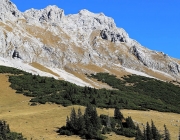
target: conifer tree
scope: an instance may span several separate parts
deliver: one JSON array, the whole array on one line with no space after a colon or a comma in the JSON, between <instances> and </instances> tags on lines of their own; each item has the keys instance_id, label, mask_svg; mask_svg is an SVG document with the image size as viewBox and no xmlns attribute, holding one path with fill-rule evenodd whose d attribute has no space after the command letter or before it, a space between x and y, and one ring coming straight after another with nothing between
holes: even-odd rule
<instances>
[{"instance_id":1,"label":"conifer tree","mask_svg":"<svg viewBox=\"0 0 180 140\"><path fill-rule=\"evenodd\" d=\"M138 124L136 128L137 132L136 130L136 135L135 140L142 140L143 139L143 135L139 127L139 126Z\"/></svg>"},{"instance_id":2,"label":"conifer tree","mask_svg":"<svg viewBox=\"0 0 180 140\"><path fill-rule=\"evenodd\" d=\"M143 136L143 140L147 140L147 133L145 128L144 127Z\"/></svg>"},{"instance_id":3,"label":"conifer tree","mask_svg":"<svg viewBox=\"0 0 180 140\"><path fill-rule=\"evenodd\" d=\"M92 126L92 121L91 123L92 117L93 107L91 105L87 105L86 110L85 108L84 118L86 130L87 130L91 127L89 126Z\"/></svg>"},{"instance_id":4,"label":"conifer tree","mask_svg":"<svg viewBox=\"0 0 180 140\"><path fill-rule=\"evenodd\" d=\"M146 132L147 140L152 140L152 133L151 128L148 122L147 123L146 128Z\"/></svg>"},{"instance_id":5,"label":"conifer tree","mask_svg":"<svg viewBox=\"0 0 180 140\"><path fill-rule=\"evenodd\" d=\"M66 122L66 126L69 130L71 127L70 120L68 116L67 117Z\"/></svg>"},{"instance_id":6,"label":"conifer tree","mask_svg":"<svg viewBox=\"0 0 180 140\"><path fill-rule=\"evenodd\" d=\"M164 126L164 140L170 140L170 134L165 124Z\"/></svg>"},{"instance_id":7,"label":"conifer tree","mask_svg":"<svg viewBox=\"0 0 180 140\"><path fill-rule=\"evenodd\" d=\"M83 133L85 130L85 125L84 118L82 114L80 107L78 110L77 119L78 131L82 131L79 133Z\"/></svg>"},{"instance_id":8,"label":"conifer tree","mask_svg":"<svg viewBox=\"0 0 180 140\"><path fill-rule=\"evenodd\" d=\"M98 116L97 111L95 107L93 107L92 113L90 114L92 114L91 118L91 122L93 125L93 126L95 129L96 130L100 129L101 127L100 121Z\"/></svg>"},{"instance_id":9,"label":"conifer tree","mask_svg":"<svg viewBox=\"0 0 180 140\"><path fill-rule=\"evenodd\" d=\"M92 104L97 105L96 99L94 98L93 97Z\"/></svg>"},{"instance_id":10,"label":"conifer tree","mask_svg":"<svg viewBox=\"0 0 180 140\"><path fill-rule=\"evenodd\" d=\"M119 108L116 107L114 111L114 117L115 119L119 119L120 121L124 118L122 113L121 113Z\"/></svg>"},{"instance_id":11,"label":"conifer tree","mask_svg":"<svg viewBox=\"0 0 180 140\"><path fill-rule=\"evenodd\" d=\"M87 133L86 132L87 136L86 137L90 139L91 139L97 136L100 128L101 126L100 121L97 114L96 108L94 108L90 105L88 105L85 110L84 117L86 131Z\"/></svg>"},{"instance_id":12,"label":"conifer tree","mask_svg":"<svg viewBox=\"0 0 180 140\"><path fill-rule=\"evenodd\" d=\"M131 117L128 116L128 118L126 118L126 123L128 128L136 129L134 128L136 128L134 123Z\"/></svg>"},{"instance_id":13,"label":"conifer tree","mask_svg":"<svg viewBox=\"0 0 180 140\"><path fill-rule=\"evenodd\" d=\"M154 124L154 123L151 119L151 128L152 134L152 138L156 140L160 140L160 135L155 125Z\"/></svg>"},{"instance_id":14,"label":"conifer tree","mask_svg":"<svg viewBox=\"0 0 180 140\"><path fill-rule=\"evenodd\" d=\"M77 116L74 108L72 108L70 118L70 122L71 128L74 128L72 129L77 130Z\"/></svg>"}]
</instances>

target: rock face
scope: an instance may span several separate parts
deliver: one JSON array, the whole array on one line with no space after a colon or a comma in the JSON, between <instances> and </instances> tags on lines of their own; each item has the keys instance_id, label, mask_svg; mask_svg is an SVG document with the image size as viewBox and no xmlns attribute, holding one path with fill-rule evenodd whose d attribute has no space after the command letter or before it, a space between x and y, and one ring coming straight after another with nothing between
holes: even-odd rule
<instances>
[{"instance_id":1,"label":"rock face","mask_svg":"<svg viewBox=\"0 0 180 140\"><path fill-rule=\"evenodd\" d=\"M55 24L61 22L61 21L64 16L64 12L61 8L60 10L57 6L49 6L44 9L39 10L33 9L28 10L24 13L24 17L25 17L27 21L32 22L37 22L44 23L48 22L49 23L53 23Z\"/></svg>"},{"instance_id":2,"label":"rock face","mask_svg":"<svg viewBox=\"0 0 180 140\"><path fill-rule=\"evenodd\" d=\"M14 5L11 1L7 0L1 0L0 3L0 20L3 21L10 19L11 20L15 20L16 18L20 18L22 17L22 13L17 9L16 5Z\"/></svg>"},{"instance_id":3,"label":"rock face","mask_svg":"<svg viewBox=\"0 0 180 140\"><path fill-rule=\"evenodd\" d=\"M103 29L105 30L102 30L100 34L102 38L103 39L110 40L108 41L115 42L119 42L117 41L121 42L125 42L126 41L124 37L121 35L119 34L121 33L115 33L117 32L108 31L107 29Z\"/></svg>"},{"instance_id":4,"label":"rock face","mask_svg":"<svg viewBox=\"0 0 180 140\"><path fill-rule=\"evenodd\" d=\"M105 66L113 68L113 66L118 65L136 70L145 72L145 69L152 69L167 73L177 78L180 77L180 64L179 60L170 57L163 53L150 50L142 46L136 41L130 38L124 29L116 27L113 19L104 15L103 13L96 14L92 13L87 10L81 10L78 14L64 16L64 11L56 6L49 6L44 9L38 10L32 9L28 10L23 13L20 12L13 3L8 0L0 0L0 57L12 59L15 56L20 58L26 63L36 62L46 66L53 67L63 68L73 64L78 65L80 64L85 65L92 64L100 67ZM81 70L86 74L87 70Z\"/></svg>"}]
</instances>

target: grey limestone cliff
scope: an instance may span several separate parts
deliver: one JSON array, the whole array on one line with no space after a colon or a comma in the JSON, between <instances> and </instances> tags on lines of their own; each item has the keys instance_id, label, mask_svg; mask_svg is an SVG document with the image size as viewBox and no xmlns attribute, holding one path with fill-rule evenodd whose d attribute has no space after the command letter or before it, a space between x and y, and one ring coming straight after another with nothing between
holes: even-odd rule
<instances>
[{"instance_id":1,"label":"grey limestone cliff","mask_svg":"<svg viewBox=\"0 0 180 140\"><path fill-rule=\"evenodd\" d=\"M112 67L114 65L121 65L125 67L137 70L142 71L146 68L158 70L169 74L176 77L179 77L180 69L179 60L170 57L162 53L150 50L142 46L136 41L130 38L125 30L117 27L113 19L104 15L103 13L96 14L84 9L75 14L69 15L64 15L64 11L56 6L49 6L44 9L39 10L31 9L24 12L25 13L20 12L14 4L8 0L1 0L0 5L0 57L8 58L12 58L13 55L16 48L18 49L18 53L23 61L30 63L35 62L48 66L62 68L70 64L94 64L98 66L102 66L104 65Z\"/></svg>"}]
</instances>

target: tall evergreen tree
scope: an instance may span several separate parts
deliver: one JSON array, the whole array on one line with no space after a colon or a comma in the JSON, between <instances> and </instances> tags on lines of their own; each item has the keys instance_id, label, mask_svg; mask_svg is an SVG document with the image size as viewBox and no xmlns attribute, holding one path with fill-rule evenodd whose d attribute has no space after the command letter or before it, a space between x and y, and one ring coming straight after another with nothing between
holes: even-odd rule
<instances>
[{"instance_id":1,"label":"tall evergreen tree","mask_svg":"<svg viewBox=\"0 0 180 140\"><path fill-rule=\"evenodd\" d=\"M144 127L143 136L143 140L147 140L147 133L145 128Z\"/></svg>"},{"instance_id":2,"label":"tall evergreen tree","mask_svg":"<svg viewBox=\"0 0 180 140\"><path fill-rule=\"evenodd\" d=\"M94 107L93 106L93 110L91 114L92 115L91 118L91 124L92 122L94 129L95 127L95 131L97 128L97 130L101 128L100 120L99 119L96 108Z\"/></svg>"},{"instance_id":3,"label":"tall evergreen tree","mask_svg":"<svg viewBox=\"0 0 180 140\"><path fill-rule=\"evenodd\" d=\"M164 126L164 140L170 140L170 134L165 124Z\"/></svg>"},{"instance_id":4,"label":"tall evergreen tree","mask_svg":"<svg viewBox=\"0 0 180 140\"><path fill-rule=\"evenodd\" d=\"M116 107L114 111L114 118L117 119L122 120L124 118L122 113L121 113L119 108Z\"/></svg>"},{"instance_id":5,"label":"tall evergreen tree","mask_svg":"<svg viewBox=\"0 0 180 140\"><path fill-rule=\"evenodd\" d=\"M97 105L96 98L93 98L92 103L92 104Z\"/></svg>"},{"instance_id":6,"label":"tall evergreen tree","mask_svg":"<svg viewBox=\"0 0 180 140\"><path fill-rule=\"evenodd\" d=\"M70 117L70 121L71 129L72 127L75 131L76 130L78 129L77 122L77 116L74 108L72 108Z\"/></svg>"},{"instance_id":7,"label":"tall evergreen tree","mask_svg":"<svg viewBox=\"0 0 180 140\"><path fill-rule=\"evenodd\" d=\"M84 118L82 114L80 107L78 110L77 119L78 131L80 131L80 133L84 133L85 129L85 125Z\"/></svg>"},{"instance_id":8,"label":"tall evergreen tree","mask_svg":"<svg viewBox=\"0 0 180 140\"><path fill-rule=\"evenodd\" d=\"M131 117L128 116L128 118L126 118L126 123L128 128L130 128L135 129L136 127Z\"/></svg>"},{"instance_id":9,"label":"tall evergreen tree","mask_svg":"<svg viewBox=\"0 0 180 140\"><path fill-rule=\"evenodd\" d=\"M154 123L151 119L151 124L152 138L155 140L160 140L160 135L155 125L154 124Z\"/></svg>"},{"instance_id":10,"label":"tall evergreen tree","mask_svg":"<svg viewBox=\"0 0 180 140\"><path fill-rule=\"evenodd\" d=\"M97 137L98 134L101 126L100 121L97 114L96 108L95 108L90 105L88 105L85 110L84 117L86 131L87 133L85 134L87 134L86 138L91 139Z\"/></svg>"},{"instance_id":11,"label":"tall evergreen tree","mask_svg":"<svg viewBox=\"0 0 180 140\"><path fill-rule=\"evenodd\" d=\"M66 122L66 126L69 130L71 127L71 125L69 117L67 116Z\"/></svg>"},{"instance_id":12,"label":"tall evergreen tree","mask_svg":"<svg viewBox=\"0 0 180 140\"><path fill-rule=\"evenodd\" d=\"M136 135L135 140L142 140L143 139L143 135L139 127L139 125L137 125L136 130Z\"/></svg>"},{"instance_id":13,"label":"tall evergreen tree","mask_svg":"<svg viewBox=\"0 0 180 140\"><path fill-rule=\"evenodd\" d=\"M92 117L93 107L91 105L87 105L86 110L85 108L84 118L86 130L87 130L91 127L90 126L94 127L92 125L91 119L92 121Z\"/></svg>"},{"instance_id":14,"label":"tall evergreen tree","mask_svg":"<svg viewBox=\"0 0 180 140\"><path fill-rule=\"evenodd\" d=\"M151 128L148 122L147 123L146 128L146 132L147 140L152 140L152 133Z\"/></svg>"}]
</instances>

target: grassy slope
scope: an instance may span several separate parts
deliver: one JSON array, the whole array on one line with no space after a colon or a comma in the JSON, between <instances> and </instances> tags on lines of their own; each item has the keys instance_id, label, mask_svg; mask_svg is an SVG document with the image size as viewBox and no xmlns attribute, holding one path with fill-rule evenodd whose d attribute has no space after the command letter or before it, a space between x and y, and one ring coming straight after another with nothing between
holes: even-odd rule
<instances>
[{"instance_id":1,"label":"grassy slope","mask_svg":"<svg viewBox=\"0 0 180 140\"><path fill-rule=\"evenodd\" d=\"M43 138L46 140L68 140L72 139L75 140L80 138L76 136L71 137L63 136L58 136L56 132L57 128L65 124L66 120L66 116L70 114L72 106L68 107L64 107L53 104L49 104L34 106L30 106L28 105L30 98L22 95L16 94L15 91L9 88L10 83L8 82L8 78L5 74L0 74L1 83L0 86L0 119L6 120L10 125L10 130L18 132L22 132L24 136L28 138L28 139L33 138L33 140L42 140ZM165 122L171 134L171 139L176 139L178 132L178 127L174 125L180 125L180 122L175 122L179 119L180 121L180 114L170 113L164 113L153 111L144 111L126 110L122 110L123 116L132 116L133 120L140 123L144 123L144 124L152 119L154 120L156 126L162 130ZM109 113L112 117L114 109L109 109L109 111L105 109L97 109L99 114L107 114ZM113 136L107 135L109 139L114 139L126 140L130 139L112 134ZM78 108L78 105L73 107ZM81 107L83 112L84 107Z\"/></svg>"},{"instance_id":2,"label":"grassy slope","mask_svg":"<svg viewBox=\"0 0 180 140\"><path fill-rule=\"evenodd\" d=\"M1 83L0 86L0 119L6 120L10 125L10 129L13 131L17 131L18 132L23 133L24 136L28 138L28 139L33 138L33 140L42 140L43 138L46 140L69 140L71 139L76 140L80 139L79 137L75 136L70 137L64 136L58 136L56 132L57 128L62 126L65 125L66 119L66 117L70 114L72 106L66 107L59 106L54 104L47 104L43 105L33 106L28 105L29 103L30 98L22 95L20 94L16 94L14 89L13 91L9 86L11 84L8 82L8 78L5 74L0 74ZM107 111L98 109L100 111L99 112L107 114ZM78 109L79 106L73 106ZM84 110L84 107L81 107L82 111ZM121 139L120 135L118 137Z\"/></svg>"}]
</instances>

